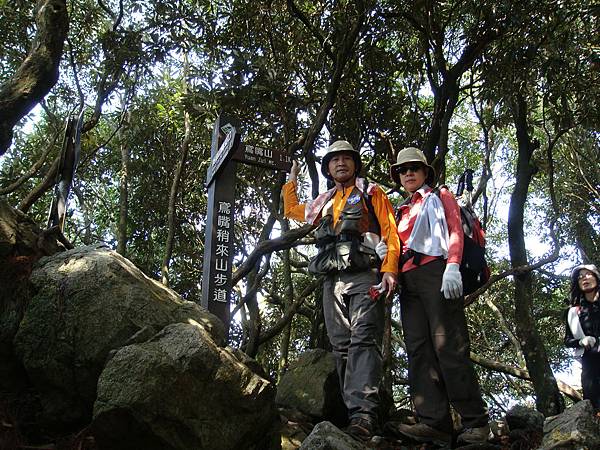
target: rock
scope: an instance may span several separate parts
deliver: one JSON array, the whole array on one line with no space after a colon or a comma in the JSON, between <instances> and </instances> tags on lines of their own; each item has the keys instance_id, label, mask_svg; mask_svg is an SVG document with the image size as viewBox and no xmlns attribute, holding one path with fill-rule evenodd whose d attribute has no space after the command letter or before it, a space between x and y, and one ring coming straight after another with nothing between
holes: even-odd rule
<instances>
[{"instance_id":1,"label":"rock","mask_svg":"<svg viewBox=\"0 0 600 450\"><path fill-rule=\"evenodd\" d=\"M57 253L65 250L64 246L59 242L53 234L46 234L27 216L9 205L4 199L0 199L0 362L0 391L15 391L26 389L26 376L20 363L14 354L13 345L13 340L29 299L29 278L34 264L40 257Z\"/></svg>"},{"instance_id":2,"label":"rock","mask_svg":"<svg viewBox=\"0 0 600 450\"><path fill-rule=\"evenodd\" d=\"M310 417L305 415L294 409L279 408L280 416L282 424L280 430L282 450L295 450L299 448L302 443L310 433L314 427Z\"/></svg>"},{"instance_id":3,"label":"rock","mask_svg":"<svg viewBox=\"0 0 600 450\"><path fill-rule=\"evenodd\" d=\"M188 449L226 450L249 449L263 450L275 448L273 432L278 416L274 405L275 389L270 382L255 374L230 351L216 346L208 332L198 325L178 323L167 326L149 341L121 348L107 364L98 381L98 398L94 406L93 433L100 449L118 450L123 449Z\"/></svg>"},{"instance_id":4,"label":"rock","mask_svg":"<svg viewBox=\"0 0 600 450\"><path fill-rule=\"evenodd\" d=\"M278 384L276 402L279 406L292 408L319 420L326 419L340 426L344 426L347 421L347 411L341 396L338 377L334 358L332 354L322 349L313 349L302 354L290 367Z\"/></svg>"},{"instance_id":5,"label":"rock","mask_svg":"<svg viewBox=\"0 0 600 450\"><path fill-rule=\"evenodd\" d=\"M68 251L40 259L34 268L30 278L32 295L14 340L15 353L23 365L29 378L40 395L45 419L50 423L67 427L86 425L90 420L95 399L97 381L111 351L118 349L129 342L148 338L169 324L178 322L200 324L220 346L224 344L224 328L219 319L194 303L184 301L174 292L146 276L129 261L113 251L101 246L90 246Z\"/></svg>"},{"instance_id":6,"label":"rock","mask_svg":"<svg viewBox=\"0 0 600 450\"><path fill-rule=\"evenodd\" d=\"M534 409L520 405L516 405L507 412L505 420L510 430L524 429L527 430L536 430L541 431L544 423L544 418L543 414Z\"/></svg>"},{"instance_id":7,"label":"rock","mask_svg":"<svg viewBox=\"0 0 600 450\"><path fill-rule=\"evenodd\" d=\"M589 400L585 400L577 403L560 414L556 416L548 417L543 425L544 433L541 450L559 449L566 450L571 449L575 450L580 449L600 449L600 419L595 415L593 406Z\"/></svg>"},{"instance_id":8,"label":"rock","mask_svg":"<svg viewBox=\"0 0 600 450\"><path fill-rule=\"evenodd\" d=\"M299 449L300 450L365 450L367 447L345 433L328 421L323 421L325 422L318 423L310 434L303 442Z\"/></svg>"}]
</instances>

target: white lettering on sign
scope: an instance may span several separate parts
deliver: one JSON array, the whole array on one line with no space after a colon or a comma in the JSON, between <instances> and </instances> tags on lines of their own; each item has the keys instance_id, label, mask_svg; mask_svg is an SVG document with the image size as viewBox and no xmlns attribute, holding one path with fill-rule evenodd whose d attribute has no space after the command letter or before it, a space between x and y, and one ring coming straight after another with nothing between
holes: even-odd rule
<instances>
[{"instance_id":1,"label":"white lettering on sign","mask_svg":"<svg viewBox=\"0 0 600 450\"><path fill-rule=\"evenodd\" d=\"M229 236L229 231L225 229L217 229L217 241L224 242L229 242L230 234Z\"/></svg>"},{"instance_id":2,"label":"white lettering on sign","mask_svg":"<svg viewBox=\"0 0 600 450\"><path fill-rule=\"evenodd\" d=\"M223 289L215 289L214 292L213 301L219 302L223 302L222 303L227 301L227 290Z\"/></svg>"},{"instance_id":3,"label":"white lettering on sign","mask_svg":"<svg viewBox=\"0 0 600 450\"><path fill-rule=\"evenodd\" d=\"M227 275L220 273L219 273L215 275L215 285L218 286L223 286L227 283L228 279Z\"/></svg>"},{"instance_id":4,"label":"white lettering on sign","mask_svg":"<svg viewBox=\"0 0 600 450\"><path fill-rule=\"evenodd\" d=\"M227 259L216 259L215 264L215 269L218 271L226 272L228 268L228 263Z\"/></svg>"},{"instance_id":5,"label":"white lettering on sign","mask_svg":"<svg viewBox=\"0 0 600 450\"><path fill-rule=\"evenodd\" d=\"M234 144L236 135L236 130L233 126L231 128L226 136L224 141L217 151L215 155L207 172L207 186L211 183L216 173L223 164Z\"/></svg>"},{"instance_id":6,"label":"white lettering on sign","mask_svg":"<svg viewBox=\"0 0 600 450\"><path fill-rule=\"evenodd\" d=\"M213 280L215 288L213 294L213 301L220 302L226 302L228 294L226 289L222 288L228 284L231 274L230 274L228 261L230 236L232 204L229 202L219 202L217 209L218 214L217 217L216 242L215 257L216 255L214 266L215 275Z\"/></svg>"},{"instance_id":7,"label":"white lettering on sign","mask_svg":"<svg viewBox=\"0 0 600 450\"><path fill-rule=\"evenodd\" d=\"M218 227L224 227L229 228L230 226L230 217L226 216L223 216L219 215L218 218Z\"/></svg>"},{"instance_id":8,"label":"white lettering on sign","mask_svg":"<svg viewBox=\"0 0 600 450\"><path fill-rule=\"evenodd\" d=\"M221 126L221 130L224 134L228 134L234 127L231 123L226 123L225 125Z\"/></svg>"},{"instance_id":9,"label":"white lettering on sign","mask_svg":"<svg viewBox=\"0 0 600 450\"><path fill-rule=\"evenodd\" d=\"M230 214L231 212L231 204L228 202L219 202L219 211L218 209L219 214Z\"/></svg>"},{"instance_id":10,"label":"white lettering on sign","mask_svg":"<svg viewBox=\"0 0 600 450\"><path fill-rule=\"evenodd\" d=\"M218 244L216 248L216 255L219 256L229 256L229 249L228 245L222 244Z\"/></svg>"}]
</instances>

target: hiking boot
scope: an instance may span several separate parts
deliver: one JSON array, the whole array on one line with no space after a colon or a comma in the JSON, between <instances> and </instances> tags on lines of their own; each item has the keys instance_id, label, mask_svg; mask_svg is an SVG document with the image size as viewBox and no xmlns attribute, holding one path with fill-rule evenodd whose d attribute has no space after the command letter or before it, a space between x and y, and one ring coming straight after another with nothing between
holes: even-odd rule
<instances>
[{"instance_id":1,"label":"hiking boot","mask_svg":"<svg viewBox=\"0 0 600 450\"><path fill-rule=\"evenodd\" d=\"M358 440L362 442L368 442L377 435L376 426L373 421L363 418L359 417L355 417L350 420L350 424L345 430L347 434Z\"/></svg>"},{"instance_id":2,"label":"hiking boot","mask_svg":"<svg viewBox=\"0 0 600 450\"><path fill-rule=\"evenodd\" d=\"M471 428L467 428L458 436L457 441L459 443L473 444L478 443L484 443L488 441L490 437L490 428L489 424L484 425L486 426Z\"/></svg>"},{"instance_id":3,"label":"hiking boot","mask_svg":"<svg viewBox=\"0 0 600 450\"><path fill-rule=\"evenodd\" d=\"M451 442L451 435L442 431L436 429L424 423L418 423L413 425L403 424L398 425L397 430L398 432L414 441L421 443L431 443L442 446L447 445Z\"/></svg>"}]
</instances>

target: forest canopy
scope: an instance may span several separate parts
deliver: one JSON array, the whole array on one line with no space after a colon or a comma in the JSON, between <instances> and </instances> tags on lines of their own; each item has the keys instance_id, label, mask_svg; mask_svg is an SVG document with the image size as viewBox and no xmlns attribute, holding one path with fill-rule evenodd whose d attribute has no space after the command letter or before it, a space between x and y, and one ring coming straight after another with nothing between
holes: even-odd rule
<instances>
[{"instance_id":1,"label":"forest canopy","mask_svg":"<svg viewBox=\"0 0 600 450\"><path fill-rule=\"evenodd\" d=\"M569 269L577 263L600 263L600 6L587 1L361 1L74 0L19 0L0 4L0 195L45 227L59 178L63 150L69 142L78 153L64 224L64 235L75 246L104 242L128 258L151 277L160 280L189 300L200 301L207 206L206 183L213 123L222 112L240 121L244 143L278 149L301 162L305 200L325 189L319 178L320 156L331 140L346 139L361 151L365 174L399 202L404 194L388 175L397 152L408 145L421 148L438 173L438 183L453 187L465 168L475 170L474 206L487 231L487 257L494 275L487 288L466 300L473 360L477 363L486 400L495 414L502 413L512 398L532 402L547 415L561 408L560 394L570 401L574 394L551 376L575 364L562 342ZM301 227L283 217L280 195L286 174L240 164L237 169L232 310L236 311L229 342L257 359L277 379L302 350L326 346L318 283L306 270L313 240L310 233L281 248L258 245ZM391 309L392 333L388 382L399 405L406 403L406 364L397 300Z\"/></svg>"}]
</instances>

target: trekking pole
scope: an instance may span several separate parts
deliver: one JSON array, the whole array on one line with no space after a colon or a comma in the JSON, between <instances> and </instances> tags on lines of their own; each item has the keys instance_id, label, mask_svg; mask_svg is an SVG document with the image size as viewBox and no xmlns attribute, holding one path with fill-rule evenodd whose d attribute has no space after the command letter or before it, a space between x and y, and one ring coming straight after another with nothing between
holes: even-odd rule
<instances>
[{"instance_id":1,"label":"trekking pole","mask_svg":"<svg viewBox=\"0 0 600 450\"><path fill-rule=\"evenodd\" d=\"M467 171L463 172L459 178L458 183L456 194L456 197L460 197L463 193L465 186L465 178L466 172Z\"/></svg>"},{"instance_id":2,"label":"trekking pole","mask_svg":"<svg viewBox=\"0 0 600 450\"><path fill-rule=\"evenodd\" d=\"M466 197L466 202L470 207L472 204L472 193L474 188L473 185L473 177L474 171L471 169L466 169L464 173L463 173L465 180L465 188L467 192Z\"/></svg>"}]
</instances>

